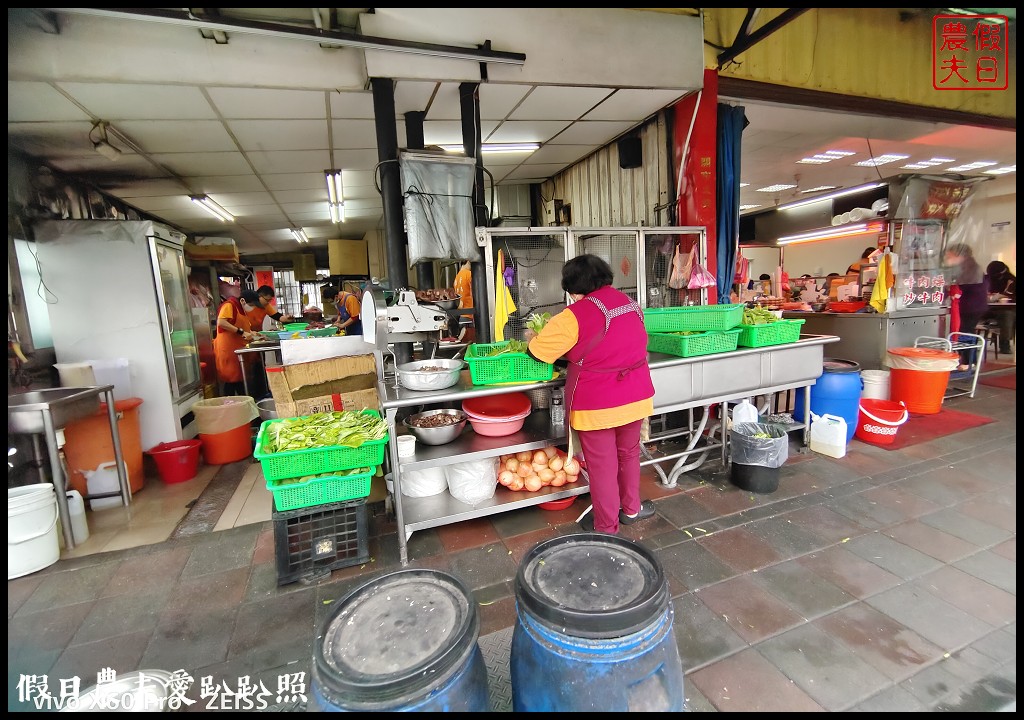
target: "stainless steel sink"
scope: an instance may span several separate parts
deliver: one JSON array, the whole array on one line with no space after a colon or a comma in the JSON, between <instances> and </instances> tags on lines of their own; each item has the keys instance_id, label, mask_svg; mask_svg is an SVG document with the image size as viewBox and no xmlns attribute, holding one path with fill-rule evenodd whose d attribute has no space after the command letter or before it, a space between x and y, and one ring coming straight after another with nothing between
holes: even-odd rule
<instances>
[{"instance_id":1,"label":"stainless steel sink","mask_svg":"<svg viewBox=\"0 0 1024 720\"><path fill-rule=\"evenodd\" d=\"M54 429L60 429L75 421L92 416L100 410L101 398L106 386L96 387L66 387L37 390L8 396L8 433L25 434L45 433L44 414L48 409L52 416Z\"/></svg>"}]
</instances>

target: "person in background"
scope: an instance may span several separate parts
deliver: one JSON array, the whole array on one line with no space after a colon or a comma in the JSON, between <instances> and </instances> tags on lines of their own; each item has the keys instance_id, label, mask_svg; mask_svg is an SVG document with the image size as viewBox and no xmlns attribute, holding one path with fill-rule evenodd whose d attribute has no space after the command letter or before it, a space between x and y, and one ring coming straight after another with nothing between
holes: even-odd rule
<instances>
[{"instance_id":1,"label":"person in background","mask_svg":"<svg viewBox=\"0 0 1024 720\"><path fill-rule=\"evenodd\" d=\"M988 310L987 279L980 266L974 258L972 249L965 243L955 243L947 246L944 255L944 263L950 275L949 279L950 285L955 285L959 290L959 332L975 334L977 326ZM968 369L976 360L976 349L960 351L962 371ZM956 291L951 286L950 295Z\"/></svg>"},{"instance_id":2,"label":"person in background","mask_svg":"<svg viewBox=\"0 0 1024 720\"><path fill-rule=\"evenodd\" d=\"M771 294L771 277L768 273L763 273L759 275L759 280L761 284L761 291L763 295L770 296Z\"/></svg>"},{"instance_id":3,"label":"person in background","mask_svg":"<svg viewBox=\"0 0 1024 720\"><path fill-rule=\"evenodd\" d=\"M640 442L642 421L653 414L654 388L647 360L647 334L639 306L625 294L612 287L613 271L603 259L589 253L570 259L562 268L561 288L574 300L567 308L550 319L538 335L527 329L528 354L542 362L552 363L564 356L569 361L564 393L567 423L577 433L590 478L590 491L593 511L579 520L584 530L617 534L621 523L628 525L655 514L654 502L640 499Z\"/></svg>"},{"instance_id":4,"label":"person in background","mask_svg":"<svg viewBox=\"0 0 1024 720\"><path fill-rule=\"evenodd\" d=\"M456 275L453 281L453 289L457 292L460 297L459 308L464 309L470 309L474 307L472 292L472 279L471 264L469 261L465 261Z\"/></svg>"},{"instance_id":5,"label":"person in background","mask_svg":"<svg viewBox=\"0 0 1024 720\"><path fill-rule=\"evenodd\" d=\"M338 317L334 324L347 336L362 336L362 325L360 316L361 310L361 302L357 295L346 290L338 290L332 286L326 286L322 291L324 299L332 299L338 309Z\"/></svg>"},{"instance_id":6,"label":"person in background","mask_svg":"<svg viewBox=\"0 0 1024 720\"><path fill-rule=\"evenodd\" d=\"M866 247L862 253L860 259L851 264L846 271L847 275L851 275L859 276L860 271L863 266L871 263L870 256L877 251L877 247Z\"/></svg>"},{"instance_id":7,"label":"person in background","mask_svg":"<svg viewBox=\"0 0 1024 720\"><path fill-rule=\"evenodd\" d=\"M264 319L269 316L272 319L283 324L296 320L291 316L280 313L277 309L275 303L275 290L269 285L260 286L256 291L260 300L260 304L249 315L254 330L259 330L264 329Z\"/></svg>"},{"instance_id":8,"label":"person in background","mask_svg":"<svg viewBox=\"0 0 1024 720\"><path fill-rule=\"evenodd\" d=\"M822 294L828 295L830 291L832 282L834 278L840 277L839 273L833 272L827 275L824 281L822 289Z\"/></svg>"},{"instance_id":9,"label":"person in background","mask_svg":"<svg viewBox=\"0 0 1024 720\"><path fill-rule=\"evenodd\" d=\"M1015 277L1006 264L997 260L989 263L986 269L986 274L988 283L989 303L1016 303ZM1011 339L1015 337L1016 316L1014 311L987 312L986 321L997 323L1000 327L999 344L999 352L1011 354Z\"/></svg>"},{"instance_id":10,"label":"person in background","mask_svg":"<svg viewBox=\"0 0 1024 720\"><path fill-rule=\"evenodd\" d=\"M260 299L256 290L244 289L239 298L228 297L219 308L214 341L214 351L216 368L225 395L244 395L244 384L243 371L236 350L244 348L249 341L259 337L251 329L249 313L260 305Z\"/></svg>"}]
</instances>

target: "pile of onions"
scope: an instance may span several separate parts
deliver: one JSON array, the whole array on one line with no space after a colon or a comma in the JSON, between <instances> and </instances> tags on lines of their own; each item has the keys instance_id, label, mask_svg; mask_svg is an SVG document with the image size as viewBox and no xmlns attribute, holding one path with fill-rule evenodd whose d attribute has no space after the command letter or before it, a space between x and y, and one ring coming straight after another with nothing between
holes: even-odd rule
<instances>
[{"instance_id":1,"label":"pile of onions","mask_svg":"<svg viewBox=\"0 0 1024 720\"><path fill-rule=\"evenodd\" d=\"M579 479L580 467L578 460L574 458L567 461L565 454L552 446L540 450L522 452L500 456L498 483L514 491L535 492L548 485L560 487L568 483L574 483Z\"/></svg>"}]
</instances>

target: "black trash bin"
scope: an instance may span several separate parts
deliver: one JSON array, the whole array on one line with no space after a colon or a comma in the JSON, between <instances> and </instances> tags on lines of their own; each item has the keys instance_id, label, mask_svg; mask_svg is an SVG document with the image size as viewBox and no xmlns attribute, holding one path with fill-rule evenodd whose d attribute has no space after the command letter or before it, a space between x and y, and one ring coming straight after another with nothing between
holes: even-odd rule
<instances>
[{"instance_id":1,"label":"black trash bin","mask_svg":"<svg viewBox=\"0 0 1024 720\"><path fill-rule=\"evenodd\" d=\"M731 455L732 459L730 480L736 486L748 491L758 493L770 493L777 490L779 482L779 468L788 460L788 435L782 427L772 424L746 422L734 424L730 432Z\"/></svg>"}]
</instances>

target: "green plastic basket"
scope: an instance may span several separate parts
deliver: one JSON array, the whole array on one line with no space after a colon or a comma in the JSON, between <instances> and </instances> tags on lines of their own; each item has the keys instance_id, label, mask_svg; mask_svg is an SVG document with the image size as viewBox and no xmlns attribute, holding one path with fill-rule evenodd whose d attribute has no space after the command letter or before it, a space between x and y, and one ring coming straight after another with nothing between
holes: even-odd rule
<instances>
[{"instance_id":1,"label":"green plastic basket","mask_svg":"<svg viewBox=\"0 0 1024 720\"><path fill-rule=\"evenodd\" d=\"M369 496L372 478L376 472L376 467L366 468L366 472L349 475L333 475L325 477L318 477L299 482L287 479L267 480L266 485L273 495L276 510L283 511L335 502L358 499Z\"/></svg>"},{"instance_id":2,"label":"green plastic basket","mask_svg":"<svg viewBox=\"0 0 1024 720\"><path fill-rule=\"evenodd\" d=\"M755 348L794 342L799 339L801 326L805 323L805 319L787 319L759 325L740 325L739 346Z\"/></svg>"},{"instance_id":3,"label":"green plastic basket","mask_svg":"<svg viewBox=\"0 0 1024 720\"><path fill-rule=\"evenodd\" d=\"M686 306L662 308L649 308L644 311L644 323L648 332L711 331L724 331L733 329L741 323L744 305L740 304L732 304L697 306Z\"/></svg>"},{"instance_id":4,"label":"green plastic basket","mask_svg":"<svg viewBox=\"0 0 1024 720\"><path fill-rule=\"evenodd\" d=\"M323 328L311 329L307 331L309 337L328 337L336 335L339 331L338 327L332 326Z\"/></svg>"},{"instance_id":5,"label":"green plastic basket","mask_svg":"<svg viewBox=\"0 0 1024 720\"><path fill-rule=\"evenodd\" d=\"M307 330L309 323L307 322L295 322L293 323L287 323L283 325L284 329L288 331L296 331Z\"/></svg>"},{"instance_id":6,"label":"green plastic basket","mask_svg":"<svg viewBox=\"0 0 1024 720\"><path fill-rule=\"evenodd\" d=\"M280 331L270 331L262 330L257 332L265 338L269 340L276 341L280 339Z\"/></svg>"},{"instance_id":7,"label":"green plastic basket","mask_svg":"<svg viewBox=\"0 0 1024 720\"><path fill-rule=\"evenodd\" d=\"M649 333L647 347L648 351L686 357L691 357L716 353L732 351L736 349L740 330L733 329L725 331L705 332L693 335L684 335Z\"/></svg>"},{"instance_id":8,"label":"green plastic basket","mask_svg":"<svg viewBox=\"0 0 1024 720\"><path fill-rule=\"evenodd\" d=\"M383 439L366 442L355 448L343 446L330 446L272 453L264 452L264 446L269 436L268 429L273 423L282 422L283 418L266 420L262 423L257 438L254 457L260 461L265 480L287 479L365 467L375 467L382 464L388 438L386 433ZM379 411L367 409L360 412L380 417Z\"/></svg>"},{"instance_id":9,"label":"green plastic basket","mask_svg":"<svg viewBox=\"0 0 1024 720\"><path fill-rule=\"evenodd\" d=\"M465 358L470 370L472 384L477 385L503 384L521 382L531 382L552 380L554 373L554 364L538 362L525 353L506 353L491 357L481 356L493 349L499 349L508 345L508 341L489 344L473 344L468 347Z\"/></svg>"}]
</instances>

